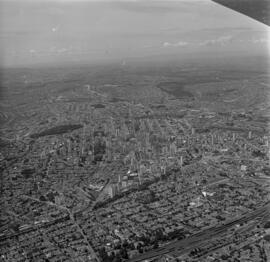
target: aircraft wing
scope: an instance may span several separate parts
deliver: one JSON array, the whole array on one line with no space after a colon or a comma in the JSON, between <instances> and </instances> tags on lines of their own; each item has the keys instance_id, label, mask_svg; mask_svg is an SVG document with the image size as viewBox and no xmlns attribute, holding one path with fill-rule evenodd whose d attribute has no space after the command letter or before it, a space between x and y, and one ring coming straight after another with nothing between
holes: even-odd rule
<instances>
[{"instance_id":1,"label":"aircraft wing","mask_svg":"<svg viewBox=\"0 0 270 262\"><path fill-rule=\"evenodd\" d=\"M269 26L270 26L270 0L211 0L213 1L224 6L250 17Z\"/></svg>"}]
</instances>

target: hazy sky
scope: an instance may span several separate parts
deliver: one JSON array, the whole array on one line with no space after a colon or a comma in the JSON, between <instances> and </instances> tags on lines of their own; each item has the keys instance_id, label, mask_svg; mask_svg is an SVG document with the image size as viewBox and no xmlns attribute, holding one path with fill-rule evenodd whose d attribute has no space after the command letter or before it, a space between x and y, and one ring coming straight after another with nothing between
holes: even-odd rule
<instances>
[{"instance_id":1,"label":"hazy sky","mask_svg":"<svg viewBox=\"0 0 270 262\"><path fill-rule=\"evenodd\" d=\"M0 11L1 65L11 66L50 63L59 63L73 61L86 61L93 62L101 60L115 60L120 62L130 57L144 57L163 54L178 54L192 52L225 52L232 53L243 51L248 54L266 52L268 43L268 27L252 19L207 0L169 1L120 1L76 1L66 0L44 1L40 0L32 1L19 0L15 1L6 1L0 0Z\"/></svg>"}]
</instances>

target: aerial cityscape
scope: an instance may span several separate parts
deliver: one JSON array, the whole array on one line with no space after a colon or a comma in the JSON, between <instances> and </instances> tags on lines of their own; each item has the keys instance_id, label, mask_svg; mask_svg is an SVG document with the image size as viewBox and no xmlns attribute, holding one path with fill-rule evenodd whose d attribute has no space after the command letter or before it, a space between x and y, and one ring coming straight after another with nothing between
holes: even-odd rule
<instances>
[{"instance_id":1,"label":"aerial cityscape","mask_svg":"<svg viewBox=\"0 0 270 262\"><path fill-rule=\"evenodd\" d=\"M250 32L237 30L236 36L244 37L242 42L236 37L228 42L225 38L198 49L199 44L191 50L181 50L176 55L170 52L146 55L142 57L116 57L89 64L84 60L80 65L80 59L67 63L64 57L60 57L61 62L51 64L50 57L37 54L28 61L23 53L21 59L25 59L26 66L21 66L17 56L5 58L7 65L1 65L0 162L1 173L0 252L0 261L7 262L69 261L73 262L170 261L196 262L211 261L270 261L270 143L269 124L270 116L267 41L256 42L256 37L268 31L252 20ZM100 3L107 8L120 8L123 3ZM163 2L159 2L151 9L166 10ZM166 41L162 48L180 48ZM0 31L6 42L10 36L6 32ZM140 12L142 2L138 1L135 13ZM10 6L6 3L5 15L10 14ZM253 43L247 41L250 33ZM135 8L127 5L124 10ZM243 48L243 41L248 42Z\"/></svg>"}]
</instances>

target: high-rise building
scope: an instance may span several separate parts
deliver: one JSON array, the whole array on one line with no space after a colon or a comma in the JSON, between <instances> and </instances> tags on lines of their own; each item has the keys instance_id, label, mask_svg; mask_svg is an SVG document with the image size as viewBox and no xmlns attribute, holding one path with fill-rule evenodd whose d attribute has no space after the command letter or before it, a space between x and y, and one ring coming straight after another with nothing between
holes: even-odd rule
<instances>
[{"instance_id":1,"label":"high-rise building","mask_svg":"<svg viewBox=\"0 0 270 262\"><path fill-rule=\"evenodd\" d=\"M166 173L166 165L162 165L161 168L161 173L164 174Z\"/></svg>"},{"instance_id":2,"label":"high-rise building","mask_svg":"<svg viewBox=\"0 0 270 262\"><path fill-rule=\"evenodd\" d=\"M183 165L183 156L180 156L180 167L184 166Z\"/></svg>"},{"instance_id":3,"label":"high-rise building","mask_svg":"<svg viewBox=\"0 0 270 262\"><path fill-rule=\"evenodd\" d=\"M69 139L67 140L68 146L68 154L71 154L72 149L71 140Z\"/></svg>"},{"instance_id":4,"label":"high-rise building","mask_svg":"<svg viewBox=\"0 0 270 262\"><path fill-rule=\"evenodd\" d=\"M109 186L108 184L107 190L106 190L110 198L113 198L117 193L117 186L114 184L110 184Z\"/></svg>"},{"instance_id":5,"label":"high-rise building","mask_svg":"<svg viewBox=\"0 0 270 262\"><path fill-rule=\"evenodd\" d=\"M120 173L118 176L118 183L121 183L122 179L122 175Z\"/></svg>"},{"instance_id":6,"label":"high-rise building","mask_svg":"<svg viewBox=\"0 0 270 262\"><path fill-rule=\"evenodd\" d=\"M175 142L174 141L171 145L170 143L170 155L173 156L175 155L177 150Z\"/></svg>"},{"instance_id":7,"label":"high-rise building","mask_svg":"<svg viewBox=\"0 0 270 262\"><path fill-rule=\"evenodd\" d=\"M142 174L141 169L138 173L139 184L141 185L142 183Z\"/></svg>"},{"instance_id":8,"label":"high-rise building","mask_svg":"<svg viewBox=\"0 0 270 262\"><path fill-rule=\"evenodd\" d=\"M145 134L145 139L146 147L150 146L149 145L149 134L147 131Z\"/></svg>"},{"instance_id":9,"label":"high-rise building","mask_svg":"<svg viewBox=\"0 0 270 262\"><path fill-rule=\"evenodd\" d=\"M213 147L214 143L214 136L215 135L211 134L211 144Z\"/></svg>"}]
</instances>

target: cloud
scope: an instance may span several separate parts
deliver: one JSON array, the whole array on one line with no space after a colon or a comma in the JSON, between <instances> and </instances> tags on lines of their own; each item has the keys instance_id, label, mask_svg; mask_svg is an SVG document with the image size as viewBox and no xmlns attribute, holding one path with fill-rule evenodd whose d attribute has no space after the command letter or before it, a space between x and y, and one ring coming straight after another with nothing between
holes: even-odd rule
<instances>
[{"instance_id":1,"label":"cloud","mask_svg":"<svg viewBox=\"0 0 270 262\"><path fill-rule=\"evenodd\" d=\"M70 49L66 48L60 48L62 49L58 49L57 52L60 53L64 53L70 51Z\"/></svg>"},{"instance_id":2,"label":"cloud","mask_svg":"<svg viewBox=\"0 0 270 262\"><path fill-rule=\"evenodd\" d=\"M184 47L188 45L188 43L186 42L180 41L176 43L165 42L163 43L163 47Z\"/></svg>"},{"instance_id":3,"label":"cloud","mask_svg":"<svg viewBox=\"0 0 270 262\"><path fill-rule=\"evenodd\" d=\"M150 0L99 0L98 1L108 2L112 4L113 4L113 6L129 12L146 13L156 14L171 13L190 12L193 9L187 8L190 3L192 7L198 3L200 4L211 3L211 1L209 0L166 0L164 1ZM87 0L91 2L96 0ZM182 5L178 5L178 3L182 3Z\"/></svg>"},{"instance_id":4,"label":"cloud","mask_svg":"<svg viewBox=\"0 0 270 262\"><path fill-rule=\"evenodd\" d=\"M201 46L216 45L225 45L231 42L233 37L230 35L226 35L228 36L221 36L217 38L208 40L205 41L200 43Z\"/></svg>"},{"instance_id":5,"label":"cloud","mask_svg":"<svg viewBox=\"0 0 270 262\"><path fill-rule=\"evenodd\" d=\"M260 38L258 39L254 39L253 38L252 43L257 44L262 44L270 42L269 41L269 39L264 38Z\"/></svg>"},{"instance_id":6,"label":"cloud","mask_svg":"<svg viewBox=\"0 0 270 262\"><path fill-rule=\"evenodd\" d=\"M58 48L55 46L51 46L47 52L48 54L53 55L64 54L68 54L66 53L71 54L73 52L73 48L72 46L66 47L62 47Z\"/></svg>"},{"instance_id":7,"label":"cloud","mask_svg":"<svg viewBox=\"0 0 270 262\"><path fill-rule=\"evenodd\" d=\"M59 29L59 25L57 25L57 26L52 28L51 31L54 33L58 31Z\"/></svg>"}]
</instances>

